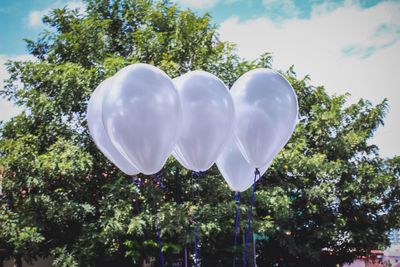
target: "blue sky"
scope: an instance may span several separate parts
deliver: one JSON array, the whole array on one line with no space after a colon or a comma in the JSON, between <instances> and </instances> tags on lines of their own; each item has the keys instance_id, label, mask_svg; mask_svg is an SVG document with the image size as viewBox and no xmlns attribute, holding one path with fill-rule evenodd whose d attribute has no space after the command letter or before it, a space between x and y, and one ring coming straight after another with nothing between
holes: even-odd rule
<instances>
[{"instance_id":1,"label":"blue sky","mask_svg":"<svg viewBox=\"0 0 400 267\"><path fill-rule=\"evenodd\" d=\"M56 0L0 0L0 31L2 34L0 45L0 54L15 55L26 53L25 44L21 39L26 38L35 39L41 31L40 23L40 17L52 8L67 5L71 5L75 7L80 5L80 1ZM294 7L289 6L283 1L243 0L222 0L218 1L206 0L177 1L184 6L192 8L201 13L205 11L210 13L216 23L221 23L233 15L237 16L242 20L246 20L263 16L268 17L275 21L279 22L283 20L292 18L295 16L304 19L310 18L313 6L324 3L324 0L299 0L293 1ZM359 2L361 6L367 8L375 5L382 1L376 0L365 0ZM344 0L330 1L331 6L338 6L344 3ZM265 2L272 3L267 6ZM292 11L296 9L296 14Z\"/></svg>"},{"instance_id":2,"label":"blue sky","mask_svg":"<svg viewBox=\"0 0 400 267\"><path fill-rule=\"evenodd\" d=\"M222 22L233 15L239 16L241 20L246 20L259 17L260 16L265 16L275 21L287 20L296 17L303 19L309 19L311 15L313 7L314 6L329 2L331 8L337 7L346 2L342 0L327 1L321 0L296 0L292 1L278 0L267 1L259 0L221 0L217 1L209 0L201 1L191 0L176 1L188 7L204 11L204 10L211 13L215 21L219 23ZM359 5L365 8L371 7L379 3L382 0L365 0L363 1L359 1Z\"/></svg>"},{"instance_id":3,"label":"blue sky","mask_svg":"<svg viewBox=\"0 0 400 267\"><path fill-rule=\"evenodd\" d=\"M325 1L320 0L173 0L178 4L194 10L200 14L208 11L218 26L221 40L237 43L237 51L244 58L253 59L265 51L272 52L274 56L274 67L283 70L294 64L299 76L310 74L313 84L326 86L327 90L333 94L351 93L350 102L356 101L361 97L377 103L387 96L391 107L384 127L378 131L376 136L371 142L379 145L383 156L400 155L400 144L397 140L400 133L400 1L356 0ZM76 8L85 8L80 0L0 0L0 81L8 76L3 65L7 59L32 60L25 48L24 38L35 39L43 29L40 18L53 8L66 5ZM11 103L0 99L0 119L8 119L21 111Z\"/></svg>"},{"instance_id":4,"label":"blue sky","mask_svg":"<svg viewBox=\"0 0 400 267\"><path fill-rule=\"evenodd\" d=\"M32 39L34 40L42 30L40 17L53 7L61 7L68 4L74 6L82 5L79 1L51 0L0 0L0 30L1 34L0 45L0 54L5 55L21 55L19 54L27 53L25 45L24 38Z\"/></svg>"}]
</instances>

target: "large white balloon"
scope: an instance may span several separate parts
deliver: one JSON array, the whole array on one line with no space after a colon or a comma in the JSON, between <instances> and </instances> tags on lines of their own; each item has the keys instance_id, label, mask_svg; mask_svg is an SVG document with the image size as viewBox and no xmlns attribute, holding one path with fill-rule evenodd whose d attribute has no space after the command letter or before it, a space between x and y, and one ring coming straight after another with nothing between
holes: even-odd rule
<instances>
[{"instance_id":1,"label":"large white balloon","mask_svg":"<svg viewBox=\"0 0 400 267\"><path fill-rule=\"evenodd\" d=\"M250 165L246 160L239 149L235 141L234 137L232 137L217 160L216 164L220 172L230 188L234 191L242 192L246 190L252 186L254 182L255 168ZM265 173L269 166L271 162L263 166L259 170L260 174L257 178L257 180Z\"/></svg>"},{"instance_id":2,"label":"large white balloon","mask_svg":"<svg viewBox=\"0 0 400 267\"><path fill-rule=\"evenodd\" d=\"M221 152L223 148L233 131L235 111L231 95L223 82L215 76L205 71L192 71L181 76L173 80L174 83L179 93L182 104L182 124L178 140L173 154L178 161L185 167L194 171L204 171L210 168Z\"/></svg>"},{"instance_id":3,"label":"large white balloon","mask_svg":"<svg viewBox=\"0 0 400 267\"><path fill-rule=\"evenodd\" d=\"M233 85L231 92L234 101L237 114L237 120L235 131L236 141L241 152L252 167L259 168L269 163L286 144L293 132L297 121L298 113L298 108L297 97L292 87L284 77L275 71L268 69L260 68L248 72L241 76Z\"/></svg>"},{"instance_id":4,"label":"large white balloon","mask_svg":"<svg viewBox=\"0 0 400 267\"><path fill-rule=\"evenodd\" d=\"M110 77L102 82L95 90L92 94L89 101L87 109L87 119L89 130L89 132L97 146L104 155L122 171L127 174L130 175L138 174L139 172L114 146L108 136L106 132L103 124L102 115L102 104L103 98L107 90L111 90L112 78Z\"/></svg>"},{"instance_id":5,"label":"large white balloon","mask_svg":"<svg viewBox=\"0 0 400 267\"><path fill-rule=\"evenodd\" d=\"M172 152L173 157L184 167L187 169L191 169L191 167L189 163L187 163L182 154L180 150L176 148L176 145L174 149Z\"/></svg>"},{"instance_id":6,"label":"large white balloon","mask_svg":"<svg viewBox=\"0 0 400 267\"><path fill-rule=\"evenodd\" d=\"M141 172L147 175L157 173L163 166L167 158L170 154L176 142L178 134L181 117L181 106L178 93L171 80L164 72L153 66L146 64L133 64L122 69L114 76L113 83L113 90L110 90L104 99L103 106L103 121L108 134L112 142L119 151L126 155L128 160Z\"/></svg>"}]
</instances>

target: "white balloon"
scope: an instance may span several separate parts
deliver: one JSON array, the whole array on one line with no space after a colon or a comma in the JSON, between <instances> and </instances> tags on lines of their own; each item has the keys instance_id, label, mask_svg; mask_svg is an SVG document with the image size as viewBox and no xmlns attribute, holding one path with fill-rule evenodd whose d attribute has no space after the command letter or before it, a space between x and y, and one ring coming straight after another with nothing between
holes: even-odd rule
<instances>
[{"instance_id":1,"label":"white balloon","mask_svg":"<svg viewBox=\"0 0 400 267\"><path fill-rule=\"evenodd\" d=\"M87 119L89 130L89 132L93 139L95 143L102 153L123 172L129 175L134 175L140 173L114 146L108 136L106 132L103 124L102 115L102 104L103 98L107 91L111 90L112 78L110 77L99 84L99 85L92 94L88 103L87 110Z\"/></svg>"},{"instance_id":2,"label":"white balloon","mask_svg":"<svg viewBox=\"0 0 400 267\"><path fill-rule=\"evenodd\" d=\"M298 108L297 97L292 87L284 77L275 71L268 69L260 68L248 72L241 76L233 85L231 92L234 101L237 114L237 120L235 131L236 141L240 150L245 158L253 168L259 168L270 162L275 157L288 141L294 130L297 121L298 113Z\"/></svg>"},{"instance_id":3,"label":"white balloon","mask_svg":"<svg viewBox=\"0 0 400 267\"><path fill-rule=\"evenodd\" d=\"M211 167L221 152L226 142L232 134L234 125L235 111L231 95L223 82L215 76L205 71L192 71L181 76L173 80L174 83L179 93L182 105L182 124L177 143L173 154L178 161L185 167L194 171L205 171Z\"/></svg>"},{"instance_id":4,"label":"white balloon","mask_svg":"<svg viewBox=\"0 0 400 267\"><path fill-rule=\"evenodd\" d=\"M187 169L191 169L190 164L186 162L186 161L180 151L180 149L179 151L176 147L176 145L172 152L172 156L184 167Z\"/></svg>"},{"instance_id":5,"label":"white balloon","mask_svg":"<svg viewBox=\"0 0 400 267\"><path fill-rule=\"evenodd\" d=\"M148 175L156 173L160 171L171 152L176 142L178 134L181 115L181 106L178 93L171 80L164 72L153 66L146 64L133 64L122 69L114 76L113 83L113 90L110 90L104 99L103 108L103 121L108 134L112 142L119 151L126 155L128 160L141 172Z\"/></svg>"},{"instance_id":6,"label":"white balloon","mask_svg":"<svg viewBox=\"0 0 400 267\"><path fill-rule=\"evenodd\" d=\"M217 159L216 164L220 172L225 180L229 186L233 191L242 192L246 190L252 186L254 182L255 168L250 165L246 160L239 149L233 136L226 146L221 154ZM260 175L257 177L256 182L265 173L269 166L271 162L263 166L259 169Z\"/></svg>"}]
</instances>

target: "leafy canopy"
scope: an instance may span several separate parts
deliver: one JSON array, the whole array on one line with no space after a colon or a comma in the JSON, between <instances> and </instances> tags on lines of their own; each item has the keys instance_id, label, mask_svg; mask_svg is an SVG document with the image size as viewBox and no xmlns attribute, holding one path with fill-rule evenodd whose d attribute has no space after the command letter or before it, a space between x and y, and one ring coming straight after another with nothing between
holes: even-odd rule
<instances>
[{"instance_id":1,"label":"leafy canopy","mask_svg":"<svg viewBox=\"0 0 400 267\"><path fill-rule=\"evenodd\" d=\"M208 15L198 15L189 10L183 10L167 1L135 0L87 0L85 13L65 8L52 10L43 20L48 27L36 40L26 40L29 52L37 58L31 62L8 62L10 77L0 94L24 107L24 111L0 126L0 164L4 169L1 182L2 190L0 216L0 246L9 250L13 256L33 259L38 256L55 256L54 266L132 266L151 256L158 258L154 211L157 207L166 258L169 263L186 245L191 253L193 246L191 219L194 215L198 221L202 265L207 266L225 266L232 262L235 204L233 195L214 166L199 179L200 203L196 207L191 203L190 173L170 157L161 174L165 188L160 188L153 177L139 176L143 183L139 188L101 154L89 136L85 116L88 98L99 83L125 66L137 62L149 63L159 67L173 78L191 70L202 69L217 75L229 86L244 72L259 67L271 68L272 58L268 53L253 61L242 60L236 53L233 44L219 41L217 32ZM375 106L363 99L353 105L346 103L347 95L329 96L323 86L312 86L308 77L298 78L292 68L283 73L298 93L301 118L293 137L258 184L252 230L267 238L257 241L258 265L263 266L278 264L282 266L329 266L349 260L370 250L388 245L387 231L399 225L399 158L381 159L377 147L367 142L382 123L387 107L386 100ZM242 198L240 232L244 234L251 192L244 192Z\"/></svg>"}]
</instances>

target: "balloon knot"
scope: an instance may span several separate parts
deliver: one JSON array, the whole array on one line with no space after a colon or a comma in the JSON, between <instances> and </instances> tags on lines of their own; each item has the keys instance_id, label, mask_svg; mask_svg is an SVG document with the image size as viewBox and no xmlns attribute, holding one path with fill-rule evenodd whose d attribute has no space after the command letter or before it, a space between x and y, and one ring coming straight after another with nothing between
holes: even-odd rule
<instances>
[{"instance_id":1,"label":"balloon knot","mask_svg":"<svg viewBox=\"0 0 400 267\"><path fill-rule=\"evenodd\" d=\"M236 201L236 202L240 201L240 192L238 191L236 191L234 196Z\"/></svg>"},{"instance_id":2,"label":"balloon knot","mask_svg":"<svg viewBox=\"0 0 400 267\"><path fill-rule=\"evenodd\" d=\"M255 175L260 175L260 173L258 169L259 168L255 168L255 173L254 171Z\"/></svg>"}]
</instances>

